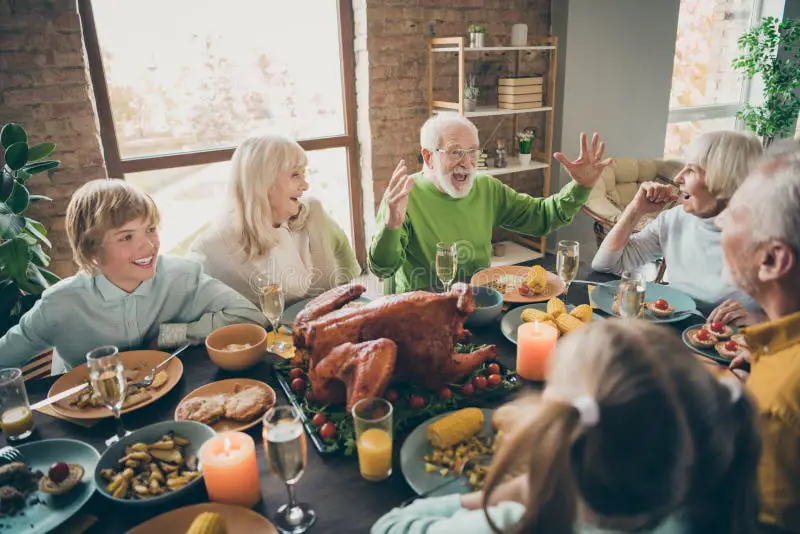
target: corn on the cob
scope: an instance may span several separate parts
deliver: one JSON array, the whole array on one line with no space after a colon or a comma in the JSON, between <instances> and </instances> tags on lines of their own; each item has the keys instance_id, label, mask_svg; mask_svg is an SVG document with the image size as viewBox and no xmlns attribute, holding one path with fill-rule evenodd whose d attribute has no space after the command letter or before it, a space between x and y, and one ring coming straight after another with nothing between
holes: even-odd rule
<instances>
[{"instance_id":1,"label":"corn on the cob","mask_svg":"<svg viewBox=\"0 0 800 534\"><path fill-rule=\"evenodd\" d=\"M563 301L557 297L553 297L547 301L547 312L554 317L554 318L563 313L566 313L566 307Z\"/></svg>"},{"instance_id":2,"label":"corn on the cob","mask_svg":"<svg viewBox=\"0 0 800 534\"><path fill-rule=\"evenodd\" d=\"M567 334L572 331L584 325L584 323L578 318L568 314L561 314L560 316L555 318L555 322L558 328L562 334Z\"/></svg>"},{"instance_id":3,"label":"corn on the cob","mask_svg":"<svg viewBox=\"0 0 800 534\"><path fill-rule=\"evenodd\" d=\"M539 322L552 321L554 317L548 313L544 311L538 309L532 308L528 308L523 311L521 315L521 319L525 322L533 322L537 321Z\"/></svg>"},{"instance_id":4,"label":"corn on the cob","mask_svg":"<svg viewBox=\"0 0 800 534\"><path fill-rule=\"evenodd\" d=\"M593 313L591 307L587 304L583 304L578 306L569 313L580 320L584 323L588 323L591 322Z\"/></svg>"},{"instance_id":5,"label":"corn on the cob","mask_svg":"<svg viewBox=\"0 0 800 534\"><path fill-rule=\"evenodd\" d=\"M444 417L428 426L426 433L426 437L433 447L442 448L446 448L463 441L478 433L482 429L483 423L483 412L478 408L464 408Z\"/></svg>"},{"instance_id":6,"label":"corn on the cob","mask_svg":"<svg viewBox=\"0 0 800 534\"><path fill-rule=\"evenodd\" d=\"M530 268L526 281L526 285L535 293L542 293L545 291L547 283L547 272L542 266L536 265Z\"/></svg>"},{"instance_id":7,"label":"corn on the cob","mask_svg":"<svg viewBox=\"0 0 800 534\"><path fill-rule=\"evenodd\" d=\"M225 522L219 514L211 512L203 512L195 518L186 534L227 534L227 528Z\"/></svg>"}]
</instances>

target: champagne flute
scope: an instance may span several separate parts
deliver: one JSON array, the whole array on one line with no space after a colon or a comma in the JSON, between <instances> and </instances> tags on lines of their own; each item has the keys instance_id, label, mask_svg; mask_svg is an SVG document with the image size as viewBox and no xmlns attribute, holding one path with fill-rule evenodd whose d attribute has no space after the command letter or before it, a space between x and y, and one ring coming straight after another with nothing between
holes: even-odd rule
<instances>
[{"instance_id":1,"label":"champagne flute","mask_svg":"<svg viewBox=\"0 0 800 534\"><path fill-rule=\"evenodd\" d=\"M564 283L568 292L571 284L577 275L579 264L579 243L576 241L563 240L558 242L557 248L556 271L558 275Z\"/></svg>"},{"instance_id":2,"label":"champagne flute","mask_svg":"<svg viewBox=\"0 0 800 534\"><path fill-rule=\"evenodd\" d=\"M437 277L442 283L444 287L444 293L449 292L450 286L455 277L458 263L456 243L448 244L440 241L437 245L435 264Z\"/></svg>"},{"instance_id":3,"label":"champagne flute","mask_svg":"<svg viewBox=\"0 0 800 534\"><path fill-rule=\"evenodd\" d=\"M278 508L274 521L280 531L295 534L305 532L315 523L316 513L307 503L297 503L294 486L303 475L307 460L307 445L300 414L297 409L290 405L272 407L263 417L263 437L266 456L271 470L285 481L290 502Z\"/></svg>"},{"instance_id":4,"label":"champagne flute","mask_svg":"<svg viewBox=\"0 0 800 534\"><path fill-rule=\"evenodd\" d=\"M279 278L271 273L263 272L259 272L254 274L251 278L251 285L253 289L258 297L261 309L263 314L270 325L275 335L273 342L267 348L268 351L278 354L288 349L289 345L278 339L279 325L280 318L284 310L285 302L285 296Z\"/></svg>"},{"instance_id":5,"label":"champagne flute","mask_svg":"<svg viewBox=\"0 0 800 534\"><path fill-rule=\"evenodd\" d=\"M124 374L124 366L117 347L109 345L96 348L88 352L86 356L91 387L102 403L111 410L116 422L116 435L106 440L106 445L109 446L129 434L124 428L121 418L121 409L125 399L127 383Z\"/></svg>"},{"instance_id":6,"label":"champagne flute","mask_svg":"<svg viewBox=\"0 0 800 534\"><path fill-rule=\"evenodd\" d=\"M617 295L619 310L619 316L626 318L633 318L644 316L645 302L646 284L643 273L627 271L622 273Z\"/></svg>"}]
</instances>

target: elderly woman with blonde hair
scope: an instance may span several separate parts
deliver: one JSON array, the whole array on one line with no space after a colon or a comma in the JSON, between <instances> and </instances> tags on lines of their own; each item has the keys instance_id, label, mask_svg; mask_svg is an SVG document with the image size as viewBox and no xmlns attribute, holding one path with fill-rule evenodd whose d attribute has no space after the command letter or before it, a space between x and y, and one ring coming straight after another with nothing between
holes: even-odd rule
<instances>
[{"instance_id":1,"label":"elderly woman with blonde hair","mask_svg":"<svg viewBox=\"0 0 800 534\"><path fill-rule=\"evenodd\" d=\"M203 264L205 271L255 302L258 297L251 288L250 281L256 273L269 271L280 275L286 302L292 303L352 280L361 270L345 232L326 213L318 200L303 198L303 194L308 188L306 177L307 156L299 144L278 134L248 138L235 150L224 215L201 234L191 247L192 256Z\"/></svg>"},{"instance_id":2,"label":"elderly woman with blonde hair","mask_svg":"<svg viewBox=\"0 0 800 534\"><path fill-rule=\"evenodd\" d=\"M762 146L755 137L734 131L717 131L701 135L688 146L685 156L686 165L674 179L681 189L677 195L672 186L650 182L644 183L603 242L592 263L593 270L609 272L632 270L662 257L667 261L667 275L670 285L690 295L703 307L713 308L708 320L729 323L750 324L761 319L759 308L749 296L737 290L724 268L719 230L715 227L715 217L723 211L731 197L762 158ZM681 204L663 212L640 232L633 235L633 229L642 216L662 210L665 205L680 199Z\"/></svg>"}]
</instances>

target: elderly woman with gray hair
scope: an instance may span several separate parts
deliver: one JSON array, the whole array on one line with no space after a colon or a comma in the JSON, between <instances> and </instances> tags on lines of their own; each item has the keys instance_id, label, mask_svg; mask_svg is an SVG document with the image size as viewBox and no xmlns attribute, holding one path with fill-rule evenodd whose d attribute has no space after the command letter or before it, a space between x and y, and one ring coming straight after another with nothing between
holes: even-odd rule
<instances>
[{"instance_id":1,"label":"elderly woman with gray hair","mask_svg":"<svg viewBox=\"0 0 800 534\"><path fill-rule=\"evenodd\" d=\"M761 319L759 308L749 296L737 290L724 267L720 242L720 232L715 225L715 217L722 212L735 192L762 158L762 146L755 137L734 131L718 131L700 135L687 148L684 167L674 180L681 187L678 195L672 186L650 182L643 184L599 249L592 263L593 269L606 272L620 272L637 268L664 256L667 262L667 275L670 285L690 295L702 306L713 308L708 320L728 323L751 324ZM642 216L662 210L665 205L680 199L681 204L663 212L640 232L633 235L633 228Z\"/></svg>"},{"instance_id":2,"label":"elderly woman with gray hair","mask_svg":"<svg viewBox=\"0 0 800 534\"><path fill-rule=\"evenodd\" d=\"M232 161L232 172L223 216L202 233L191 247L191 256L203 265L206 272L257 303L257 297L249 285L254 273L269 271L279 274L287 304L292 303L347 282L359 275L361 270L345 232L327 214L318 200L303 198L308 186L306 175L307 157L301 145L278 134L248 138L236 149Z\"/></svg>"}]
</instances>

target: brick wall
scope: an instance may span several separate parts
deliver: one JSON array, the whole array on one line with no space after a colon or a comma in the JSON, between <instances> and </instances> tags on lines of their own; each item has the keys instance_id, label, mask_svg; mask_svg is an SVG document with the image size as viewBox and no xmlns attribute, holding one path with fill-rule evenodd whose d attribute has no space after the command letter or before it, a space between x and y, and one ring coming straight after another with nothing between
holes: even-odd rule
<instances>
[{"instance_id":1,"label":"brick wall","mask_svg":"<svg viewBox=\"0 0 800 534\"><path fill-rule=\"evenodd\" d=\"M52 157L61 160L61 166L47 173L35 175L28 184L32 193L50 196L54 202L42 202L32 206L27 214L42 221L49 230L49 236L53 244L51 269L62 276L75 272L64 228L64 215L69 198L74 190L86 181L106 176L82 39L81 28L75 0L0 0L0 123L17 122L25 127L32 143L47 141L56 143L57 147Z\"/></svg>"},{"instance_id":2,"label":"brick wall","mask_svg":"<svg viewBox=\"0 0 800 534\"><path fill-rule=\"evenodd\" d=\"M366 214L376 211L395 166L400 159L405 159L410 169L418 170L419 130L427 117L427 42L430 37L465 36L469 23L481 23L486 29L486 46L509 45L512 24L527 23L529 37L547 36L549 31L549 1L543 0L354 0L356 70L358 97L358 132L361 149L362 177ZM469 55L465 74L476 73L483 89L479 103L496 103L496 80L500 74L512 72L515 52L500 54ZM457 54L435 54L435 97L457 101ZM535 194L542 190L542 174L535 171L499 177L518 190ZM547 63L538 54L522 53L520 57L520 74L544 73ZM475 118L483 142L500 122L497 118ZM544 124L544 114L520 115L519 128L531 125L542 131ZM510 145L514 132L512 119L506 119L496 135ZM487 147L492 157L495 145L491 141ZM544 149L540 140L534 151Z\"/></svg>"}]
</instances>

